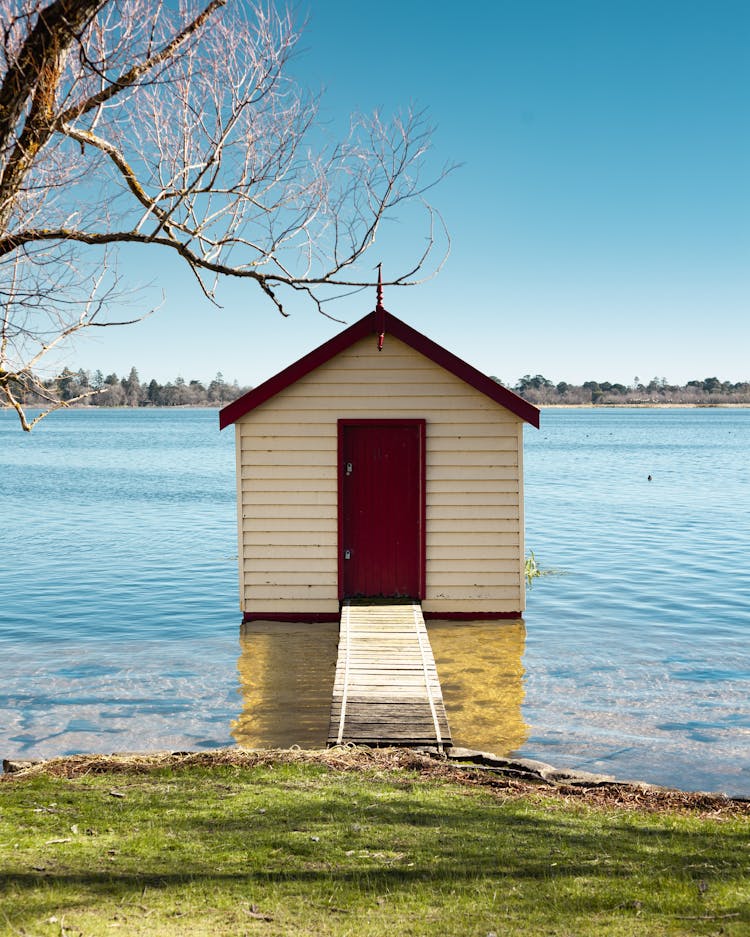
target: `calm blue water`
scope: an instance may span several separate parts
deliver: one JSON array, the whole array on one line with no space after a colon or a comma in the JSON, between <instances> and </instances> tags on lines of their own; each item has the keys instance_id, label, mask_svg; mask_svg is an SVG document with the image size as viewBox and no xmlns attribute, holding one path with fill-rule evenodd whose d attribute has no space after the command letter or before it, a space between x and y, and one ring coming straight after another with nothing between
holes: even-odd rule
<instances>
[{"instance_id":1,"label":"calm blue water","mask_svg":"<svg viewBox=\"0 0 750 937\"><path fill-rule=\"evenodd\" d=\"M532 731L523 751L552 763L683 787L750 794L750 414L750 410L617 410L544 411L541 431L526 432L526 540L542 567L561 570L561 574L537 580L527 600L526 715Z\"/></svg>"},{"instance_id":2,"label":"calm blue water","mask_svg":"<svg viewBox=\"0 0 750 937\"><path fill-rule=\"evenodd\" d=\"M556 571L536 581L528 597L523 712L529 738L517 753L568 766L683 787L750 795L750 471L750 410L545 410L541 430L526 432L526 540L543 569ZM0 515L4 529L0 559L0 757L42 757L81 751L207 748L233 744L232 729L243 710L236 572L236 538L233 434L219 433L214 410L80 411L57 414L26 435L10 413L0 411Z\"/></svg>"}]
</instances>

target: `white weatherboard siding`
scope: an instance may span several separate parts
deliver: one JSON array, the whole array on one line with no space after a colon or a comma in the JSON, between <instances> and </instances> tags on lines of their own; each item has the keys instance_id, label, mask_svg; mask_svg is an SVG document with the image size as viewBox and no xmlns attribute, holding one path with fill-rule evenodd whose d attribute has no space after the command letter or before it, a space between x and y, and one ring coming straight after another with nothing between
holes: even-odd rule
<instances>
[{"instance_id":1,"label":"white weatherboard siding","mask_svg":"<svg viewBox=\"0 0 750 937\"><path fill-rule=\"evenodd\" d=\"M425 613L515 612L524 608L522 488L522 420L407 345L387 334L383 350L378 352L374 336L359 341L237 420L241 607L248 613L338 613L337 419L426 419L426 537L427 567Z\"/></svg>"}]
</instances>

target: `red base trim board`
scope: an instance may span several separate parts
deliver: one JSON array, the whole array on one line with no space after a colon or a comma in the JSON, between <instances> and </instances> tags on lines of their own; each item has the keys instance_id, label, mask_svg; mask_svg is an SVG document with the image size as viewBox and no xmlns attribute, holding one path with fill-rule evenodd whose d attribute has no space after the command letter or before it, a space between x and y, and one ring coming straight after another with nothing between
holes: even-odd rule
<instances>
[{"instance_id":1,"label":"red base trim board","mask_svg":"<svg viewBox=\"0 0 750 937\"><path fill-rule=\"evenodd\" d=\"M300 622L319 623L340 621L340 613L291 613L269 612L243 612L243 621ZM465 612L423 612L425 620L476 621L511 620L523 618L522 612Z\"/></svg>"},{"instance_id":2,"label":"red base trim board","mask_svg":"<svg viewBox=\"0 0 750 937\"><path fill-rule=\"evenodd\" d=\"M317 623L328 622L336 622L340 620L340 613L291 613L269 612L243 612L243 622L256 621Z\"/></svg>"}]
</instances>

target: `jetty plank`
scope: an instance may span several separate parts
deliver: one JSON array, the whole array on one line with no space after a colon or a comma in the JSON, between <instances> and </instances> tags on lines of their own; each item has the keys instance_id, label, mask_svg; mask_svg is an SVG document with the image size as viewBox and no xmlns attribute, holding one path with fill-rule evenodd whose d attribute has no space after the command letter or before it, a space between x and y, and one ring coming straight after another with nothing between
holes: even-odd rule
<instances>
[{"instance_id":1,"label":"jetty plank","mask_svg":"<svg viewBox=\"0 0 750 937\"><path fill-rule=\"evenodd\" d=\"M411 745L450 746L451 737L439 680L421 609L418 603L381 604L373 605L345 603L342 608L339 647L330 717L328 744Z\"/></svg>"}]
</instances>

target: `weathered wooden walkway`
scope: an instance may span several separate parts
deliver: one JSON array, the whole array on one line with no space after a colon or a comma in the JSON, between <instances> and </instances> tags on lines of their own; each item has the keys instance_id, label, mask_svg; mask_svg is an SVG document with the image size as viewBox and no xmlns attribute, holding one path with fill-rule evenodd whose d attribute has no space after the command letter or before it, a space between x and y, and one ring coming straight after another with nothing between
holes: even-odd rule
<instances>
[{"instance_id":1,"label":"weathered wooden walkway","mask_svg":"<svg viewBox=\"0 0 750 937\"><path fill-rule=\"evenodd\" d=\"M434 658L419 604L360 605L347 603L342 607L339 644L328 741L329 745L351 743L375 745L451 745L451 739Z\"/></svg>"}]
</instances>

